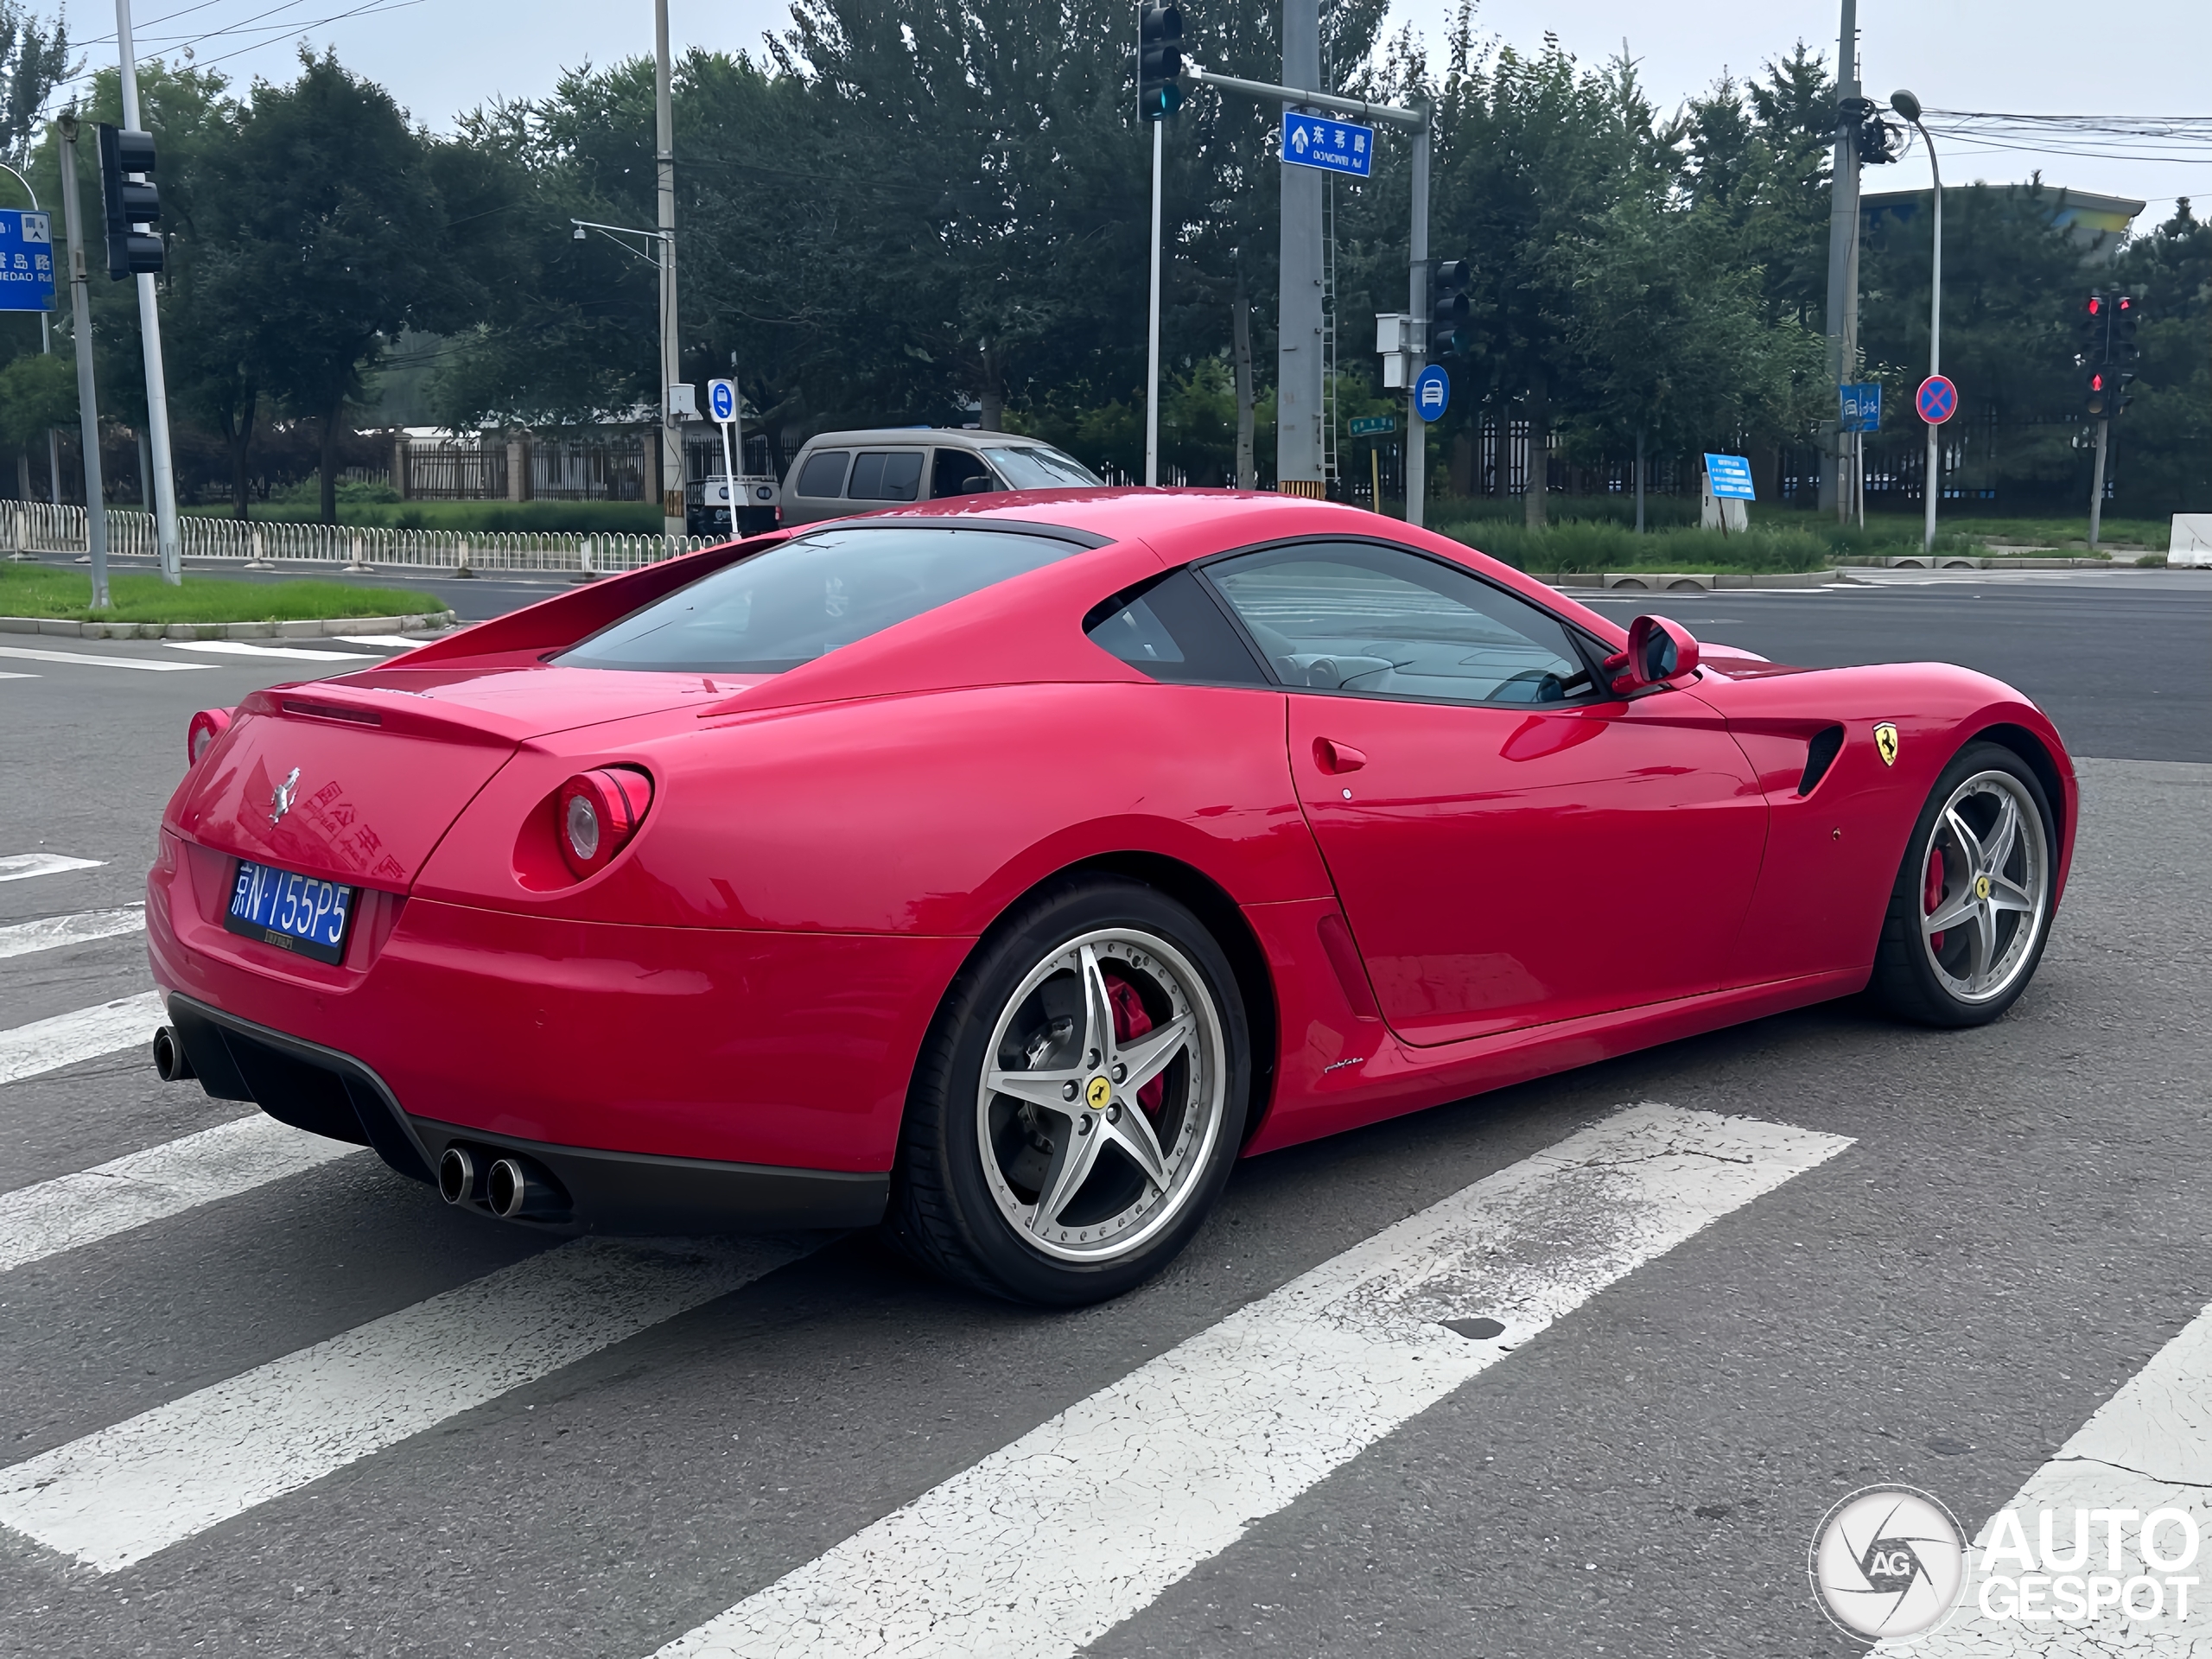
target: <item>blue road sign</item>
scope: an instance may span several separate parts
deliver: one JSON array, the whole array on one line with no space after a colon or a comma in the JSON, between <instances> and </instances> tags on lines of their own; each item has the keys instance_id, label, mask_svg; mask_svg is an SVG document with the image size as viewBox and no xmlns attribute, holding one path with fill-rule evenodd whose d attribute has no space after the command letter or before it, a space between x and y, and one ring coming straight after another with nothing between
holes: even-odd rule
<instances>
[{"instance_id":1,"label":"blue road sign","mask_svg":"<svg viewBox=\"0 0 2212 1659\"><path fill-rule=\"evenodd\" d=\"M1703 457L1713 494L1716 499L1736 499L1749 501L1757 499L1750 465L1747 457L1707 453Z\"/></svg>"},{"instance_id":2,"label":"blue road sign","mask_svg":"<svg viewBox=\"0 0 2212 1659\"><path fill-rule=\"evenodd\" d=\"M1282 158L1285 162L1363 178L1370 177L1374 147L1374 129L1327 118L1285 111L1282 119Z\"/></svg>"},{"instance_id":3,"label":"blue road sign","mask_svg":"<svg viewBox=\"0 0 2212 1659\"><path fill-rule=\"evenodd\" d=\"M715 378L709 383L709 408L710 417L718 423L727 423L737 419L738 405L737 391L733 381Z\"/></svg>"},{"instance_id":4,"label":"blue road sign","mask_svg":"<svg viewBox=\"0 0 2212 1659\"><path fill-rule=\"evenodd\" d=\"M42 311L54 308L55 278L49 214L27 210L0 210L0 311Z\"/></svg>"},{"instance_id":5,"label":"blue road sign","mask_svg":"<svg viewBox=\"0 0 2212 1659\"><path fill-rule=\"evenodd\" d=\"M1848 432L1872 432L1880 429L1880 383L1853 383L1840 385L1840 425L1841 430Z\"/></svg>"},{"instance_id":6,"label":"blue road sign","mask_svg":"<svg viewBox=\"0 0 2212 1659\"><path fill-rule=\"evenodd\" d=\"M1416 414L1425 422L1433 422L1441 417L1448 410L1451 391L1448 374L1441 365L1431 364L1421 370L1414 385L1414 404Z\"/></svg>"},{"instance_id":7,"label":"blue road sign","mask_svg":"<svg viewBox=\"0 0 2212 1659\"><path fill-rule=\"evenodd\" d=\"M1929 424L1940 424L1948 420L1956 410L1957 394L1955 386L1948 378L1941 375L1933 375L1923 382L1916 395L1916 408L1922 419Z\"/></svg>"}]
</instances>

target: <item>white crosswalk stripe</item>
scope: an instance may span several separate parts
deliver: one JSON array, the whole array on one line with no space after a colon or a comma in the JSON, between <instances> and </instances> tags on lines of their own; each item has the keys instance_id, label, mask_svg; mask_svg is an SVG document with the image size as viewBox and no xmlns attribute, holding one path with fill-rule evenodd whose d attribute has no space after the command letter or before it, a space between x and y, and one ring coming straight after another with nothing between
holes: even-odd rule
<instances>
[{"instance_id":1,"label":"white crosswalk stripe","mask_svg":"<svg viewBox=\"0 0 2212 1659\"><path fill-rule=\"evenodd\" d=\"M162 994L151 990L0 1032L0 1085L11 1083L149 1041L167 1017Z\"/></svg>"},{"instance_id":2,"label":"white crosswalk stripe","mask_svg":"<svg viewBox=\"0 0 2212 1659\"><path fill-rule=\"evenodd\" d=\"M47 918L0 927L0 959L140 931L145 927L143 904Z\"/></svg>"},{"instance_id":3,"label":"white crosswalk stripe","mask_svg":"<svg viewBox=\"0 0 2212 1659\"><path fill-rule=\"evenodd\" d=\"M708 1659L708 1656L992 1656L992 1659L1056 1659L1078 1651L1377 1440L1635 1268L1850 1144L1841 1137L1647 1104L1622 1112L1389 1228L1158 1357L662 1649L656 1659ZM1462 1335L1443 1320L1495 1320L1495 1335Z\"/></svg>"},{"instance_id":4,"label":"white crosswalk stripe","mask_svg":"<svg viewBox=\"0 0 2212 1659\"><path fill-rule=\"evenodd\" d=\"M42 853L0 856L0 882L26 879L48 874L102 867L104 861Z\"/></svg>"},{"instance_id":5,"label":"white crosswalk stripe","mask_svg":"<svg viewBox=\"0 0 2212 1659\"><path fill-rule=\"evenodd\" d=\"M114 668L159 672L172 671L193 671L211 668L213 664L168 661L123 656L110 656L0 645L0 658L64 664Z\"/></svg>"},{"instance_id":6,"label":"white crosswalk stripe","mask_svg":"<svg viewBox=\"0 0 2212 1659\"><path fill-rule=\"evenodd\" d=\"M362 1147L307 1133L257 1113L79 1172L0 1195L0 1272L8 1271L273 1182L297 1176L338 1158L366 1154Z\"/></svg>"},{"instance_id":7,"label":"white crosswalk stripe","mask_svg":"<svg viewBox=\"0 0 2212 1659\"><path fill-rule=\"evenodd\" d=\"M819 1236L741 1240L577 1240L0 1471L0 1523L102 1572L116 1570L753 1281L820 1246Z\"/></svg>"},{"instance_id":8,"label":"white crosswalk stripe","mask_svg":"<svg viewBox=\"0 0 2212 1659\"><path fill-rule=\"evenodd\" d=\"M1980 1531L1967 1560L1966 1605L1950 1624L1910 1643L1910 1651L1926 1659L2099 1659L2120 1652L2158 1653L2164 1659L2201 1659L2212 1653L2212 1628L2206 1624L2206 1547L2212 1547L2212 1307L2207 1307L2097 1411ZM2002 1541L2036 1551L2036 1567L2044 1568L2041 1516L2052 1512L2056 1548L2069 1559L2084 1535L2089 1547L2075 1567L2085 1576L2101 1572L2121 1586L2138 1576L2162 1580L2134 1592L2136 1609L2147 1611L2156 1593L2162 1611L2156 1618L2131 1619L2107 1598L2095 1618L2056 1618L2050 1585L2030 1600L2040 1604L2038 1618L2017 1617L2019 1576L2029 1571L2010 1553L1990 1558L2000 1521L2008 1513L2020 1523L2020 1535ZM2196 1561L2180 1562L2190 1531L2171 1518L2160 1522L2152 1545L2161 1559L2178 1564L2171 1574L2145 1561L2139 1523L2162 1510L2184 1515L2199 1541ZM2177 1602L2171 1579L2190 1577ZM1876 1651L1904 1651L1904 1643L1883 1643ZM1997 1579L1983 1611L1983 1586ZM2189 1608L2186 1621L2174 1617L2177 1604ZM2119 1517L2113 1529L2101 1516Z\"/></svg>"},{"instance_id":9,"label":"white crosswalk stripe","mask_svg":"<svg viewBox=\"0 0 2212 1659\"><path fill-rule=\"evenodd\" d=\"M369 659L374 653L293 646L265 645L245 641L226 640L184 641L164 641L169 648L210 654L296 659Z\"/></svg>"},{"instance_id":10,"label":"white crosswalk stripe","mask_svg":"<svg viewBox=\"0 0 2212 1659\"><path fill-rule=\"evenodd\" d=\"M332 635L335 639L348 643L370 645L393 651L411 651L427 641L395 634Z\"/></svg>"}]
</instances>

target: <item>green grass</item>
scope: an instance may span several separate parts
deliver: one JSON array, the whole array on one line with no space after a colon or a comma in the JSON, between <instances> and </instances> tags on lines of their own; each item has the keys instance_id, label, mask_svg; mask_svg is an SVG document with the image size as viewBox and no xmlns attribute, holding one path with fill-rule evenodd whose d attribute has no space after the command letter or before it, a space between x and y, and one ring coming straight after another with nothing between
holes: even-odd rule
<instances>
[{"instance_id":1,"label":"green grass","mask_svg":"<svg viewBox=\"0 0 2212 1659\"><path fill-rule=\"evenodd\" d=\"M168 587L157 575L117 575L111 576L111 608L96 612L91 608L90 574L31 563L0 563L0 615L83 620L198 623L293 620L417 614L442 608L435 598L394 589L355 587L334 582L312 580L251 582L187 575L181 588Z\"/></svg>"},{"instance_id":2,"label":"green grass","mask_svg":"<svg viewBox=\"0 0 2212 1659\"><path fill-rule=\"evenodd\" d=\"M1642 569L1684 572L1786 573L1818 570L1831 567L1835 551L1827 540L1802 531L1759 528L1732 535L1693 528L1669 529L1637 536L1630 527L1603 523L1567 523L1535 532L1507 521L1441 525L1444 532L1510 564L1529 571L1595 573Z\"/></svg>"},{"instance_id":3,"label":"green grass","mask_svg":"<svg viewBox=\"0 0 2212 1659\"><path fill-rule=\"evenodd\" d=\"M348 526L448 531L659 534L664 527L660 507L653 502L566 502L414 501L391 503L340 500L338 505L339 523ZM315 502L255 503L251 516L258 522L315 523L321 518ZM199 516L221 518L232 516L228 505L192 506L182 510Z\"/></svg>"}]
</instances>

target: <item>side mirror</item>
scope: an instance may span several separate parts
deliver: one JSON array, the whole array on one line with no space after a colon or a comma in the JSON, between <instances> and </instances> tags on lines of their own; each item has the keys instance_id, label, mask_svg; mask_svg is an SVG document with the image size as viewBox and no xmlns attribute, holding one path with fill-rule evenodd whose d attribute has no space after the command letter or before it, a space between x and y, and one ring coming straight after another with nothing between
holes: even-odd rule
<instances>
[{"instance_id":1,"label":"side mirror","mask_svg":"<svg viewBox=\"0 0 2212 1659\"><path fill-rule=\"evenodd\" d=\"M1615 676L1611 687L1615 692L1626 695L1658 687L1687 683L1694 675L1700 663L1700 646L1687 629L1669 620L1648 614L1637 617L1630 626L1626 649L1606 658L1605 671Z\"/></svg>"}]
</instances>

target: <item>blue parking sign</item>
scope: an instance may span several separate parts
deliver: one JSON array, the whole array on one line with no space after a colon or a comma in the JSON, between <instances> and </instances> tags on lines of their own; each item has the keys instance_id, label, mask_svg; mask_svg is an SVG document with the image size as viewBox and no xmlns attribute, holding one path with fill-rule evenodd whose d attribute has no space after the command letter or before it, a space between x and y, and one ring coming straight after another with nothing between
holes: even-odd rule
<instances>
[{"instance_id":1,"label":"blue parking sign","mask_svg":"<svg viewBox=\"0 0 2212 1659\"><path fill-rule=\"evenodd\" d=\"M1413 400L1415 412L1424 422L1433 422L1442 417L1448 409L1450 398L1450 383L1447 372L1441 365L1432 364L1423 368L1414 381Z\"/></svg>"},{"instance_id":2,"label":"blue parking sign","mask_svg":"<svg viewBox=\"0 0 2212 1659\"><path fill-rule=\"evenodd\" d=\"M711 418L719 423L727 423L736 419L738 412L738 393L734 382L728 379L713 379L709 384L709 409Z\"/></svg>"},{"instance_id":3,"label":"blue parking sign","mask_svg":"<svg viewBox=\"0 0 2212 1659\"><path fill-rule=\"evenodd\" d=\"M0 311L42 311L53 308L55 280L49 214L29 210L0 210Z\"/></svg>"}]
</instances>

